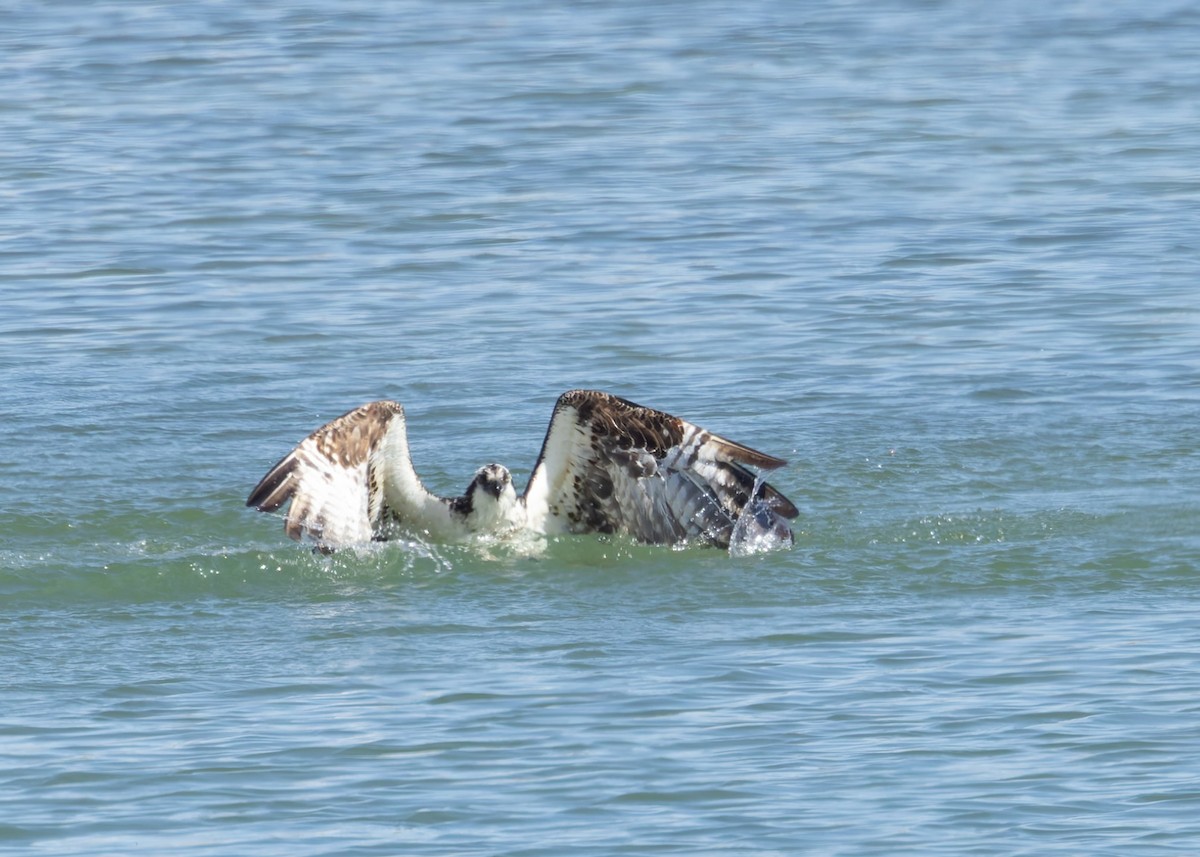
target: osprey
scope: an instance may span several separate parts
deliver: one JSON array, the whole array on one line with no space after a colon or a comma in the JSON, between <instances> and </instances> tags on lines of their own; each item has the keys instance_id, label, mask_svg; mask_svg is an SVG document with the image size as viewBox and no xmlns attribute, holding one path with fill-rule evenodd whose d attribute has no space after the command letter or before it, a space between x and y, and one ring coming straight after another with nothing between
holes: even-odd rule
<instances>
[{"instance_id":1,"label":"osprey","mask_svg":"<svg viewBox=\"0 0 1200 857\"><path fill-rule=\"evenodd\" d=\"M322 551L383 539L398 531L443 541L479 535L586 533L622 534L642 542L658 544L702 543L722 547L749 537L762 537L790 545L792 533L786 521L799 515L795 505L746 466L770 471L787 463L721 437L676 417L600 391L571 390L558 398L539 456L523 494L517 495L508 469L496 463L479 468L461 497L441 498L427 491L416 474L410 456L403 408L398 402L383 400L362 405L314 431L264 475L247 500L247 506L272 513L291 500L284 527L291 539L311 538Z\"/></svg>"}]
</instances>

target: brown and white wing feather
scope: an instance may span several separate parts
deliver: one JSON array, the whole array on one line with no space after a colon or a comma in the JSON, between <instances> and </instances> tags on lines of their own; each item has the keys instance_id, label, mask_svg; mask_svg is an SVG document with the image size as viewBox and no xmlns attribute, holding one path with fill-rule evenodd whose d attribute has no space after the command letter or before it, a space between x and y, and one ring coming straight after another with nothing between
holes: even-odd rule
<instances>
[{"instance_id":1,"label":"brown and white wing feather","mask_svg":"<svg viewBox=\"0 0 1200 857\"><path fill-rule=\"evenodd\" d=\"M403 408L394 401L373 401L335 419L313 432L268 472L250 494L246 505L271 513L290 500L284 530L295 540L307 535L323 547L334 548L373 540L391 517L404 515L405 493L432 498L421 487L409 459Z\"/></svg>"},{"instance_id":2,"label":"brown and white wing feather","mask_svg":"<svg viewBox=\"0 0 1200 857\"><path fill-rule=\"evenodd\" d=\"M799 514L794 505L771 485L756 483L756 475L749 467L771 470L787 462L711 433L685 420L600 391L572 390L559 397L538 461L524 495L531 528L546 531L622 533L644 542L672 544L695 540L727 547L739 518L752 502L755 515L767 518L765 525L790 538L787 520Z\"/></svg>"}]
</instances>

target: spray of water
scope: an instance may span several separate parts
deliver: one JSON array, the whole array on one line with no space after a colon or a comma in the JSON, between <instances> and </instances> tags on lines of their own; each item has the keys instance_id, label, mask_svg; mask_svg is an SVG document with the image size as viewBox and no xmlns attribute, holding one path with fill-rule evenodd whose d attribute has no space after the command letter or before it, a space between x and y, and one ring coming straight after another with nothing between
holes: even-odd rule
<instances>
[{"instance_id":1,"label":"spray of water","mask_svg":"<svg viewBox=\"0 0 1200 857\"><path fill-rule=\"evenodd\" d=\"M792 535L786 520L779 515L761 495L765 479L761 472L755 480L750 499L735 523L730 537L729 552L731 556L746 556L785 548L792 546Z\"/></svg>"}]
</instances>

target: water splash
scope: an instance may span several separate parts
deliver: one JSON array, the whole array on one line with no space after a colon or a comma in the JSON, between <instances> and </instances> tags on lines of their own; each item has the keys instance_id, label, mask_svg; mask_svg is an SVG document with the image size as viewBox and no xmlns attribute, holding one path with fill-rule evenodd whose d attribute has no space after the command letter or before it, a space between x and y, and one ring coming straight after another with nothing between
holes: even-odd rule
<instances>
[{"instance_id":1,"label":"water splash","mask_svg":"<svg viewBox=\"0 0 1200 857\"><path fill-rule=\"evenodd\" d=\"M756 477L749 501L735 523L730 536L729 555L735 557L746 556L788 548L793 544L792 534L786 519L779 515L763 497L762 489L765 483L765 474L759 473Z\"/></svg>"}]
</instances>

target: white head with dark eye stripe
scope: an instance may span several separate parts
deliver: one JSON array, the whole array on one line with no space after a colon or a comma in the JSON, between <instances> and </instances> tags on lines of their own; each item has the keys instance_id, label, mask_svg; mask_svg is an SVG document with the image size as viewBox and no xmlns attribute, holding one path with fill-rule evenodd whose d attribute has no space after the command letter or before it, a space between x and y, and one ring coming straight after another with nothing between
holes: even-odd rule
<instances>
[{"instance_id":1,"label":"white head with dark eye stripe","mask_svg":"<svg viewBox=\"0 0 1200 857\"><path fill-rule=\"evenodd\" d=\"M518 500L509 470L500 464L489 464L479 469L468 486L464 495L452 504L464 517L468 526L475 531L495 530L514 523L514 515L518 507Z\"/></svg>"}]
</instances>

